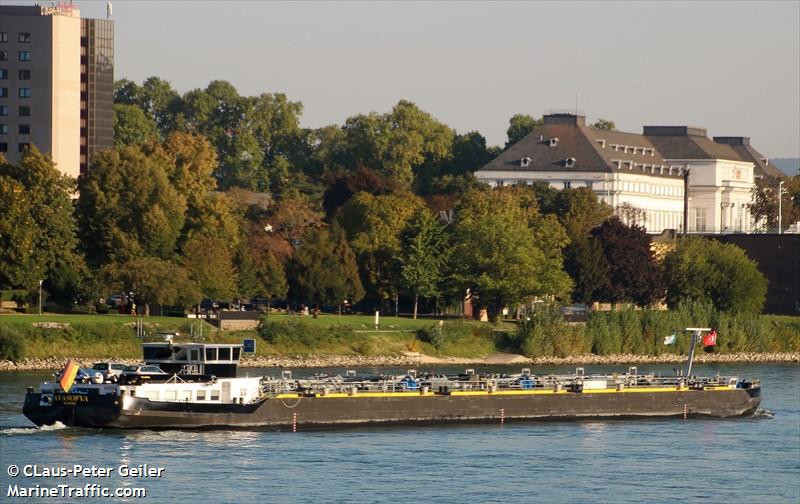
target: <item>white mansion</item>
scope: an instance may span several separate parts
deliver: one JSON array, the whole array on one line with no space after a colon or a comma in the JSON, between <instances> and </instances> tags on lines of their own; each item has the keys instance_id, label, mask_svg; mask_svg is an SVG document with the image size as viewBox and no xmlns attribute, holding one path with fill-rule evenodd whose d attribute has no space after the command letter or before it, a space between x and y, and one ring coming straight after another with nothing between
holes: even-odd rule
<instances>
[{"instance_id":1,"label":"white mansion","mask_svg":"<svg viewBox=\"0 0 800 504\"><path fill-rule=\"evenodd\" d=\"M585 116L565 113L545 115L543 124L474 174L478 179L494 186L542 181L557 189L589 187L618 213L631 220L631 214L640 216L634 219L651 233L659 233L666 229L681 230L683 225L684 170L689 170L689 232L749 232L752 226L749 208L755 176L774 175L778 172L751 147L747 137L715 137L713 141L707 137L705 129L682 126L645 126L643 135L596 129L585 125Z\"/></svg>"}]
</instances>

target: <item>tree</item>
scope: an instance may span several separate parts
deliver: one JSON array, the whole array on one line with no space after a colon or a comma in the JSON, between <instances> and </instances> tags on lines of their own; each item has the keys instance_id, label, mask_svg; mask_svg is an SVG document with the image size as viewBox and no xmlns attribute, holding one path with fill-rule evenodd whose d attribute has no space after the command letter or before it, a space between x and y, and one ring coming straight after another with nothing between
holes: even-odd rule
<instances>
[{"instance_id":1,"label":"tree","mask_svg":"<svg viewBox=\"0 0 800 504\"><path fill-rule=\"evenodd\" d=\"M573 301L588 304L600 298L602 294L610 289L610 267L606 259L601 245L598 240L591 239L587 237L570 243L565 252L565 268L575 284L572 296Z\"/></svg>"},{"instance_id":2,"label":"tree","mask_svg":"<svg viewBox=\"0 0 800 504\"><path fill-rule=\"evenodd\" d=\"M360 165L367 166L375 170L384 177L389 178L406 188L410 187L415 176L425 172L429 167L438 164L452 155L454 133L452 129L441 123L409 101L401 100L390 113L361 115L348 118L343 128L345 134L346 154L343 158L347 166L352 169Z\"/></svg>"},{"instance_id":3,"label":"tree","mask_svg":"<svg viewBox=\"0 0 800 504\"><path fill-rule=\"evenodd\" d=\"M428 210L423 209L409 224L403 234L400 259L402 280L405 286L414 297L413 319L417 318L419 296L428 297L438 296L440 292L440 285L443 279L450 252L447 241L447 235L443 227Z\"/></svg>"},{"instance_id":4,"label":"tree","mask_svg":"<svg viewBox=\"0 0 800 504\"><path fill-rule=\"evenodd\" d=\"M137 145L152 141L158 138L158 132L156 124L153 118L146 115L144 111L137 105L118 103L114 105L114 142L115 146L131 145Z\"/></svg>"},{"instance_id":5,"label":"tree","mask_svg":"<svg viewBox=\"0 0 800 504\"><path fill-rule=\"evenodd\" d=\"M537 296L565 297L571 289L570 279L563 270L561 251L568 241L562 228L555 218L544 218L539 215L536 201L531 192L512 187L471 191L464 196L456 210L457 219L454 231L454 256L458 262L456 273L463 289L470 288L478 294L482 305L487 306L494 317L503 306L515 306L531 300Z\"/></svg>"},{"instance_id":6,"label":"tree","mask_svg":"<svg viewBox=\"0 0 800 504\"><path fill-rule=\"evenodd\" d=\"M643 228L635 225L626 225L618 217L613 217L592 231L592 236L600 245L609 267L609 281L599 294L601 300L613 302L633 302L641 306L649 305L662 297L662 292L659 269L650 247L650 239Z\"/></svg>"},{"instance_id":7,"label":"tree","mask_svg":"<svg viewBox=\"0 0 800 504\"><path fill-rule=\"evenodd\" d=\"M604 202L599 200L596 194L592 189L585 187L573 189L567 189L556 192L552 210L544 213L552 213L557 216L572 241L588 237L590 231L611 217L614 210Z\"/></svg>"},{"instance_id":8,"label":"tree","mask_svg":"<svg viewBox=\"0 0 800 504\"><path fill-rule=\"evenodd\" d=\"M79 232L89 263L95 267L111 262L126 262L135 257L152 256L164 259L172 259L184 224L186 204L185 200L169 182L168 173L173 170L162 156L146 154L140 147L126 146L99 152L95 156L91 170L81 175L78 182L80 196L76 208Z\"/></svg>"},{"instance_id":9,"label":"tree","mask_svg":"<svg viewBox=\"0 0 800 504\"><path fill-rule=\"evenodd\" d=\"M618 131L614 122L615 121L608 120L600 118L594 123L590 127L597 129L611 131Z\"/></svg>"},{"instance_id":10,"label":"tree","mask_svg":"<svg viewBox=\"0 0 800 504\"><path fill-rule=\"evenodd\" d=\"M197 235L187 241L183 248L183 254L182 261L184 266L204 297L213 300L231 300L237 295L237 279L229 249L222 243L212 238L201 235Z\"/></svg>"},{"instance_id":11,"label":"tree","mask_svg":"<svg viewBox=\"0 0 800 504\"><path fill-rule=\"evenodd\" d=\"M725 244L702 238L685 238L680 240L676 248L664 258L664 275L667 293L667 302L670 307L675 307L683 301L712 302L719 311L759 314L765 301L767 281L763 275L758 271L757 264L746 256L744 250L732 244Z\"/></svg>"},{"instance_id":12,"label":"tree","mask_svg":"<svg viewBox=\"0 0 800 504\"><path fill-rule=\"evenodd\" d=\"M288 265L287 270L291 297L298 302L307 302L318 307L322 305L337 305L346 300L351 303L356 303L363 297L364 293L359 277L354 253L347 244L343 234L335 230L333 234L324 228L311 228L306 232L298 246L294 256Z\"/></svg>"},{"instance_id":13,"label":"tree","mask_svg":"<svg viewBox=\"0 0 800 504\"><path fill-rule=\"evenodd\" d=\"M0 226L0 241L3 245L0 255L0 286L15 287L32 287L40 280L48 280L51 273L57 269L68 269L83 271L83 259L77 252L76 226L71 199L75 189L75 181L57 170L52 160L32 146L25 152L17 165L9 164L0 156L0 207L3 217Z\"/></svg>"},{"instance_id":14,"label":"tree","mask_svg":"<svg viewBox=\"0 0 800 504\"><path fill-rule=\"evenodd\" d=\"M516 114L509 119L509 126L507 130L507 141L505 145L506 149L519 141L530 133L536 128L543 125L543 119L537 119L529 115L521 114Z\"/></svg>"},{"instance_id":15,"label":"tree","mask_svg":"<svg viewBox=\"0 0 800 504\"><path fill-rule=\"evenodd\" d=\"M400 268L401 234L409 222L424 206L422 200L410 193L397 193L377 196L362 192L357 194L340 209L337 220L346 233L351 247L356 254L361 268L363 282L370 296L383 302L394 297L398 293L400 286Z\"/></svg>"},{"instance_id":16,"label":"tree","mask_svg":"<svg viewBox=\"0 0 800 504\"><path fill-rule=\"evenodd\" d=\"M796 176L776 178L768 176L756 177L754 186L752 190L753 202L750 207L751 214L758 227L766 230L777 229L779 204L778 203L778 194L779 182L783 180L783 191L781 204L782 216L782 223L784 230L800 219L800 175Z\"/></svg>"},{"instance_id":17,"label":"tree","mask_svg":"<svg viewBox=\"0 0 800 504\"><path fill-rule=\"evenodd\" d=\"M171 262L152 257L140 257L118 264L109 264L102 268L99 273L100 283L106 287L101 294L105 295L116 291L133 292L141 304L176 305L192 305L198 303L201 297L196 285L189 277L188 272L183 268Z\"/></svg>"},{"instance_id":18,"label":"tree","mask_svg":"<svg viewBox=\"0 0 800 504\"><path fill-rule=\"evenodd\" d=\"M269 299L285 297L289 289L283 266L270 251L261 251L260 254L245 253L240 265L239 282L239 293L247 297L261 297Z\"/></svg>"}]
</instances>

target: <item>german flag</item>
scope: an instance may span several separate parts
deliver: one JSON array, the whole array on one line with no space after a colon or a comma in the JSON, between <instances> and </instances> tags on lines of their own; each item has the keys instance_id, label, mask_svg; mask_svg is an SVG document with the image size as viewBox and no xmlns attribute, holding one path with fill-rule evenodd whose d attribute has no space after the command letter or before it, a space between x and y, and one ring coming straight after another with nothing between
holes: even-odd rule
<instances>
[{"instance_id":1,"label":"german flag","mask_svg":"<svg viewBox=\"0 0 800 504\"><path fill-rule=\"evenodd\" d=\"M70 359L67 363L63 371L59 382L61 387L65 392L69 392L72 386L79 369L78 365L74 361Z\"/></svg>"}]
</instances>

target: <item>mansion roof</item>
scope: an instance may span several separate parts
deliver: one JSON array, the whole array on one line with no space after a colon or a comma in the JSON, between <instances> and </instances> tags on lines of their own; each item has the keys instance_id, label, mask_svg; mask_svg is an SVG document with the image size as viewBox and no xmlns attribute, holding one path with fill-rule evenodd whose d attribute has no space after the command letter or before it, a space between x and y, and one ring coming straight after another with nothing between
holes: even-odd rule
<instances>
[{"instance_id":1,"label":"mansion roof","mask_svg":"<svg viewBox=\"0 0 800 504\"><path fill-rule=\"evenodd\" d=\"M596 129L585 125L585 116L566 114L552 114L544 116L544 123L483 167L481 171L555 171L584 172L627 172L674 178L680 176L678 166L671 166L661 155L655 145L644 135Z\"/></svg>"},{"instance_id":2,"label":"mansion roof","mask_svg":"<svg viewBox=\"0 0 800 504\"><path fill-rule=\"evenodd\" d=\"M755 175L762 176L780 177L784 175L782 171L774 165L769 163L768 159L750 145L750 137L718 137L714 136L714 142L730 146L739 156L743 160L753 162L755 166Z\"/></svg>"}]
</instances>

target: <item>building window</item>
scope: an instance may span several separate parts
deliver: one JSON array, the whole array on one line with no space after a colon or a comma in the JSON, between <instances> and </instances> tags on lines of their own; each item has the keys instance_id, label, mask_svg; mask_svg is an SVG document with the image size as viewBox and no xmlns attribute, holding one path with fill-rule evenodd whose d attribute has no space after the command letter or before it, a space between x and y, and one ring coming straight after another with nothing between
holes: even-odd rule
<instances>
[{"instance_id":1,"label":"building window","mask_svg":"<svg viewBox=\"0 0 800 504\"><path fill-rule=\"evenodd\" d=\"M31 76L31 71L28 69L20 69L18 73L18 76L19 80L30 80Z\"/></svg>"},{"instance_id":2,"label":"building window","mask_svg":"<svg viewBox=\"0 0 800 504\"><path fill-rule=\"evenodd\" d=\"M20 32L19 35L19 39L18 39L20 43L30 43L31 41L31 35L30 33L26 33Z\"/></svg>"},{"instance_id":3,"label":"building window","mask_svg":"<svg viewBox=\"0 0 800 504\"><path fill-rule=\"evenodd\" d=\"M19 88L19 97L22 98L30 98L31 96L31 89L29 88Z\"/></svg>"},{"instance_id":4,"label":"building window","mask_svg":"<svg viewBox=\"0 0 800 504\"><path fill-rule=\"evenodd\" d=\"M8 88L4 87L0 87L0 98L3 98L8 97Z\"/></svg>"},{"instance_id":5,"label":"building window","mask_svg":"<svg viewBox=\"0 0 800 504\"><path fill-rule=\"evenodd\" d=\"M706 208L695 208L695 231L702 232L706 231Z\"/></svg>"},{"instance_id":6,"label":"building window","mask_svg":"<svg viewBox=\"0 0 800 504\"><path fill-rule=\"evenodd\" d=\"M29 135L30 133L30 125L24 124L20 124L18 127L18 133L21 135Z\"/></svg>"},{"instance_id":7,"label":"building window","mask_svg":"<svg viewBox=\"0 0 800 504\"><path fill-rule=\"evenodd\" d=\"M23 153L27 151L29 148L30 144L26 142L22 143L19 143L18 146L18 151L19 153Z\"/></svg>"},{"instance_id":8,"label":"building window","mask_svg":"<svg viewBox=\"0 0 800 504\"><path fill-rule=\"evenodd\" d=\"M0 42L7 42L8 40L8 36L7 32L0 32Z\"/></svg>"},{"instance_id":9,"label":"building window","mask_svg":"<svg viewBox=\"0 0 800 504\"><path fill-rule=\"evenodd\" d=\"M563 188L566 189L570 189L571 187L571 181L564 181L563 184Z\"/></svg>"},{"instance_id":10,"label":"building window","mask_svg":"<svg viewBox=\"0 0 800 504\"><path fill-rule=\"evenodd\" d=\"M1 143L0 144L0 152L4 153L8 151L8 144L4 142L3 142Z\"/></svg>"},{"instance_id":11,"label":"building window","mask_svg":"<svg viewBox=\"0 0 800 504\"><path fill-rule=\"evenodd\" d=\"M0 80L4 80L8 78L8 70L6 69L0 69Z\"/></svg>"},{"instance_id":12,"label":"building window","mask_svg":"<svg viewBox=\"0 0 800 504\"><path fill-rule=\"evenodd\" d=\"M3 105L1 106L0 107L0 116L7 116L8 114L8 106Z\"/></svg>"},{"instance_id":13,"label":"building window","mask_svg":"<svg viewBox=\"0 0 800 504\"><path fill-rule=\"evenodd\" d=\"M0 51L0 61L7 61L8 59L8 52L4 50L2 51Z\"/></svg>"},{"instance_id":14,"label":"building window","mask_svg":"<svg viewBox=\"0 0 800 504\"><path fill-rule=\"evenodd\" d=\"M26 117L30 116L30 107L28 106L19 106L18 109L18 115L21 117Z\"/></svg>"},{"instance_id":15,"label":"building window","mask_svg":"<svg viewBox=\"0 0 800 504\"><path fill-rule=\"evenodd\" d=\"M29 51L19 51L19 61L30 61L31 59L31 52Z\"/></svg>"},{"instance_id":16,"label":"building window","mask_svg":"<svg viewBox=\"0 0 800 504\"><path fill-rule=\"evenodd\" d=\"M0 134L7 134L8 132L8 125L4 124L0 124Z\"/></svg>"}]
</instances>

